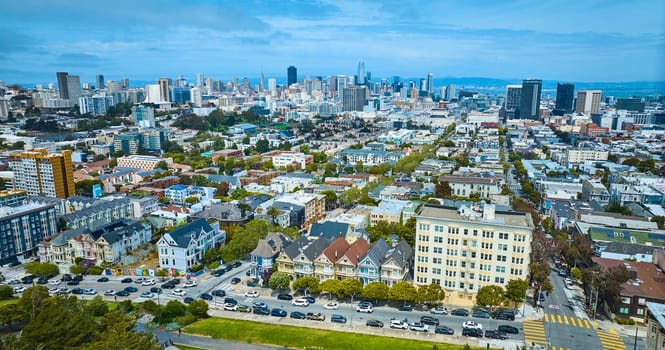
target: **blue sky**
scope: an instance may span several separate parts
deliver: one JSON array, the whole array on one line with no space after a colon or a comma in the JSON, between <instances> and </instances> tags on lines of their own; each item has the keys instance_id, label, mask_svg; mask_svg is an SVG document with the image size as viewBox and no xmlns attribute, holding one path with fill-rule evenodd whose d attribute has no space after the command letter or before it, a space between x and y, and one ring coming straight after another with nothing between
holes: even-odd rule
<instances>
[{"instance_id":1,"label":"blue sky","mask_svg":"<svg viewBox=\"0 0 665 350\"><path fill-rule=\"evenodd\" d=\"M81 0L23 0L4 1L0 13L0 79L9 82L54 82L56 70L82 75L80 80L94 82L94 74L103 73L107 79L117 80L125 76L131 79L152 80L161 76L174 77L180 74L191 80L198 71L217 79L227 80L234 76L255 78L263 71L266 77L285 77L287 65L296 65L300 76L310 75L355 74L358 60L363 59L367 70L375 77L423 77L431 72L436 77L455 77L538 78L569 81L618 81L665 80L665 0L621 0L414 1L402 0L260 1L254 0L232 1L117 0L109 1Z\"/></svg>"}]
</instances>

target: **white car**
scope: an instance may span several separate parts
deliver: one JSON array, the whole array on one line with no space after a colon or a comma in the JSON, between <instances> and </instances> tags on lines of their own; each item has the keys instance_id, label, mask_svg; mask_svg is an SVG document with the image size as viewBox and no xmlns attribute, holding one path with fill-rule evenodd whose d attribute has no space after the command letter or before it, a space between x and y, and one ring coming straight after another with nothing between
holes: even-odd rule
<instances>
[{"instance_id":1,"label":"white car","mask_svg":"<svg viewBox=\"0 0 665 350\"><path fill-rule=\"evenodd\" d=\"M140 278L136 278L134 281L134 283L139 284L141 284L146 280L142 277L138 277Z\"/></svg>"},{"instance_id":2,"label":"white car","mask_svg":"<svg viewBox=\"0 0 665 350\"><path fill-rule=\"evenodd\" d=\"M482 330L482 324L479 323L474 321L466 321L464 322L463 323L463 328L467 328L478 329Z\"/></svg>"},{"instance_id":3,"label":"white car","mask_svg":"<svg viewBox=\"0 0 665 350\"><path fill-rule=\"evenodd\" d=\"M27 289L23 286L18 286L14 288L14 293L21 293L25 291Z\"/></svg>"},{"instance_id":4,"label":"white car","mask_svg":"<svg viewBox=\"0 0 665 350\"><path fill-rule=\"evenodd\" d=\"M238 307L238 305L237 304L229 303L225 303L223 309L229 311L237 311Z\"/></svg>"},{"instance_id":5,"label":"white car","mask_svg":"<svg viewBox=\"0 0 665 350\"><path fill-rule=\"evenodd\" d=\"M198 285L196 281L192 280L188 280L183 286L183 288L187 288L194 287Z\"/></svg>"},{"instance_id":6,"label":"white car","mask_svg":"<svg viewBox=\"0 0 665 350\"><path fill-rule=\"evenodd\" d=\"M412 323L409 325L409 329L418 332L428 332L429 330L429 326L424 324L420 322L414 322L416 323Z\"/></svg>"},{"instance_id":7,"label":"white car","mask_svg":"<svg viewBox=\"0 0 665 350\"><path fill-rule=\"evenodd\" d=\"M409 327L408 323L402 320L392 319L390 323L390 328L397 329L403 329L405 330L409 328Z\"/></svg>"},{"instance_id":8,"label":"white car","mask_svg":"<svg viewBox=\"0 0 665 350\"><path fill-rule=\"evenodd\" d=\"M188 293L187 292L181 289L174 289L172 292L173 295L180 296L184 296Z\"/></svg>"},{"instance_id":9,"label":"white car","mask_svg":"<svg viewBox=\"0 0 665 350\"><path fill-rule=\"evenodd\" d=\"M52 279L54 280L49 280L48 284L51 285L59 285L61 282L61 280L57 279Z\"/></svg>"},{"instance_id":10,"label":"white car","mask_svg":"<svg viewBox=\"0 0 665 350\"><path fill-rule=\"evenodd\" d=\"M106 296L111 296L115 295L116 291L112 289L111 289L104 291L103 295L104 294Z\"/></svg>"},{"instance_id":11,"label":"white car","mask_svg":"<svg viewBox=\"0 0 665 350\"><path fill-rule=\"evenodd\" d=\"M438 306L431 309L430 308L430 313L433 314L438 314L447 315L448 313L448 311L446 307L440 306Z\"/></svg>"},{"instance_id":12,"label":"white car","mask_svg":"<svg viewBox=\"0 0 665 350\"><path fill-rule=\"evenodd\" d=\"M324 309L333 310L338 310L338 304L335 302L331 302L324 305L323 306Z\"/></svg>"},{"instance_id":13,"label":"white car","mask_svg":"<svg viewBox=\"0 0 665 350\"><path fill-rule=\"evenodd\" d=\"M59 292L59 288L57 287L52 287L54 288L49 288L49 290L48 290L50 295L54 295L58 293Z\"/></svg>"},{"instance_id":14,"label":"white car","mask_svg":"<svg viewBox=\"0 0 665 350\"><path fill-rule=\"evenodd\" d=\"M96 295L97 293L96 289L92 288L87 288L83 290L83 294L88 295Z\"/></svg>"},{"instance_id":15,"label":"white car","mask_svg":"<svg viewBox=\"0 0 665 350\"><path fill-rule=\"evenodd\" d=\"M142 282L142 286L147 286L154 285L156 283L155 279L147 279Z\"/></svg>"},{"instance_id":16,"label":"white car","mask_svg":"<svg viewBox=\"0 0 665 350\"><path fill-rule=\"evenodd\" d=\"M294 306L300 306L305 307L309 306L309 301L303 298L293 299L292 304Z\"/></svg>"},{"instance_id":17,"label":"white car","mask_svg":"<svg viewBox=\"0 0 665 350\"><path fill-rule=\"evenodd\" d=\"M259 294L256 290L250 290L252 291L245 292L244 295L245 297L252 298L256 298L260 295Z\"/></svg>"},{"instance_id":18,"label":"white car","mask_svg":"<svg viewBox=\"0 0 665 350\"><path fill-rule=\"evenodd\" d=\"M371 305L359 305L356 309L357 312L366 313L372 313L373 311L373 306Z\"/></svg>"}]
</instances>

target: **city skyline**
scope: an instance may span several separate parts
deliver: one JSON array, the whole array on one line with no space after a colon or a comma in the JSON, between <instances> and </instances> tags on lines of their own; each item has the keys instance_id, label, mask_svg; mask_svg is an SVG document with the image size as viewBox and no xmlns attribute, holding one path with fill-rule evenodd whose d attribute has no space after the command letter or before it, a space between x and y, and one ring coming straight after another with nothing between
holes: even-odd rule
<instances>
[{"instance_id":1,"label":"city skyline","mask_svg":"<svg viewBox=\"0 0 665 350\"><path fill-rule=\"evenodd\" d=\"M0 36L0 45L5 51L0 79L10 82L53 82L53 71L77 72L84 81L94 82L95 75L103 73L109 80L123 76L147 80L158 76L183 74L191 78L199 71L215 77L248 76L285 77L288 65L298 67L298 76L355 74L359 60L364 60L366 71L377 77L401 76L468 77L491 77L507 79L534 77L551 80L612 82L665 80L665 19L665 4L656 0L622 3L609 1L581 2L566 1L526 4L516 1L505 3L488 2L481 7L458 2L440 3L436 2L405 6L401 2L345 1L283 4L271 2L225 2L221 4L203 1L192 3L119 1L113 8L82 1L61 3L30 0L6 4L0 19L4 24Z\"/></svg>"}]
</instances>

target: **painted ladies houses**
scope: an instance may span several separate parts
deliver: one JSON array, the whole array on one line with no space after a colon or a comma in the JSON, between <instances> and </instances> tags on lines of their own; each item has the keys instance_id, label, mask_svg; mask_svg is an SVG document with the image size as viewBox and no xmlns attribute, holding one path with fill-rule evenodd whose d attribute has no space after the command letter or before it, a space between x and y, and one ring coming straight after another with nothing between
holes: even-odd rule
<instances>
[{"instance_id":1,"label":"painted ladies houses","mask_svg":"<svg viewBox=\"0 0 665 350\"><path fill-rule=\"evenodd\" d=\"M314 276L321 281L337 278L337 273L336 264L337 260L343 256L350 246L348 242L343 237L339 237L331 243L314 261Z\"/></svg>"},{"instance_id":2,"label":"painted ladies houses","mask_svg":"<svg viewBox=\"0 0 665 350\"><path fill-rule=\"evenodd\" d=\"M351 278L356 279L358 276L358 263L367 253L371 245L364 238L359 238L352 243L346 251L336 262L336 279L346 279Z\"/></svg>"},{"instance_id":3,"label":"painted ladies houses","mask_svg":"<svg viewBox=\"0 0 665 350\"><path fill-rule=\"evenodd\" d=\"M396 246L387 251L384 263L381 266L381 281L390 286L398 282L405 280L413 263L414 249L402 238Z\"/></svg>"},{"instance_id":4,"label":"painted ladies houses","mask_svg":"<svg viewBox=\"0 0 665 350\"><path fill-rule=\"evenodd\" d=\"M362 258L358 265L358 279L365 285L372 282L377 282L381 281L381 266L385 260L386 254L390 248L388 244L383 239L379 239L368 251L366 255Z\"/></svg>"}]
</instances>

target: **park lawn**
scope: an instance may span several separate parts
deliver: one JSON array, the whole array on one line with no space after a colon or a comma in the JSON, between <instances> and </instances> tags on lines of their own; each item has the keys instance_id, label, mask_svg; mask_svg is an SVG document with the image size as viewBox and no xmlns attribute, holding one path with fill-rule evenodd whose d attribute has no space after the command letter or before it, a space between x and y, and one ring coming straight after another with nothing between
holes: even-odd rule
<instances>
[{"instance_id":1,"label":"park lawn","mask_svg":"<svg viewBox=\"0 0 665 350\"><path fill-rule=\"evenodd\" d=\"M219 318L214 317L196 322L184 328L187 333L203 335L215 338L258 344L282 346L292 348L302 348L319 347L329 350L399 349L404 350L431 350L436 343L438 350L461 350L465 346L416 340L337 331L333 331L300 327L270 324L251 321Z\"/></svg>"}]
</instances>

